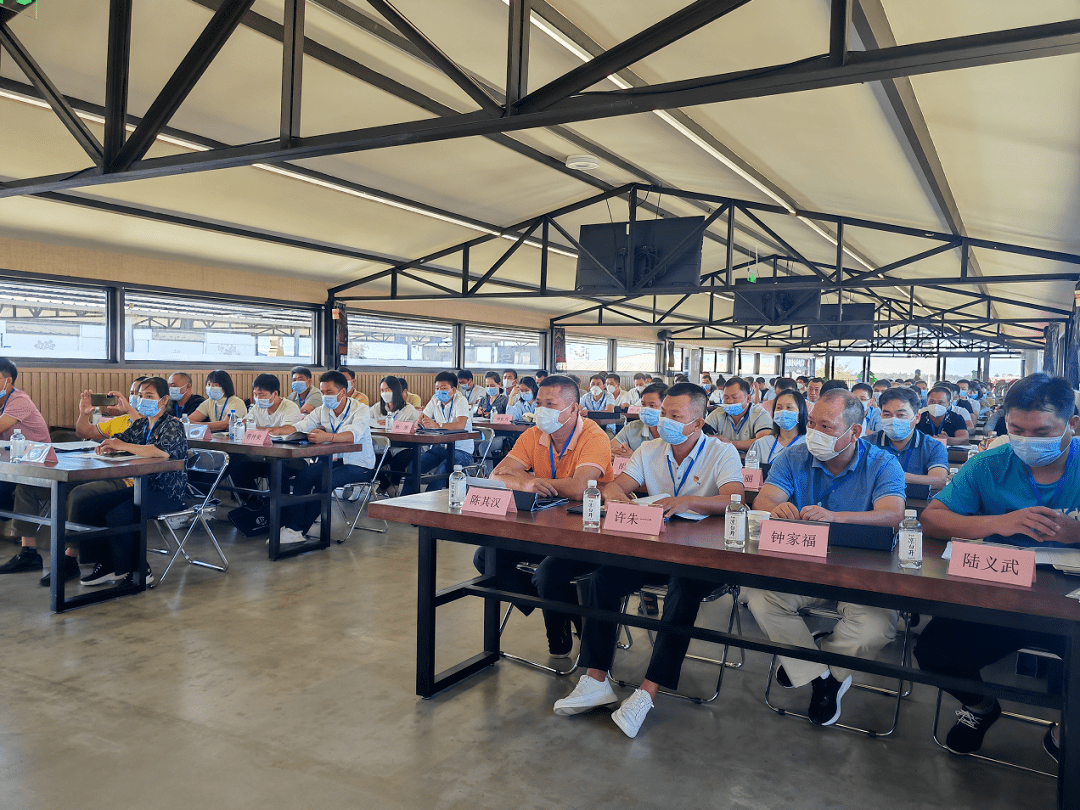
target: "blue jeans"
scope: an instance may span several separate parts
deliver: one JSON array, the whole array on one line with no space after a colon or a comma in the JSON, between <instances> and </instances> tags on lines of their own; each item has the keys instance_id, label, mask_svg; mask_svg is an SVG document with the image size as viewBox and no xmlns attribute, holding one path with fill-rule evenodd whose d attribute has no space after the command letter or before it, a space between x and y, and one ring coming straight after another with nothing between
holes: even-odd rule
<instances>
[{"instance_id":1,"label":"blue jeans","mask_svg":"<svg viewBox=\"0 0 1080 810\"><path fill-rule=\"evenodd\" d=\"M450 444L442 444L433 446L421 456L420 461L421 475L429 472L447 460ZM468 466L472 463L472 456L464 451L455 450L450 469L446 472L452 472L452 465ZM402 494L415 494L412 484L413 465L410 464L405 481L405 487ZM427 490L432 491L444 488L448 485L446 481L439 481L429 485Z\"/></svg>"},{"instance_id":2,"label":"blue jeans","mask_svg":"<svg viewBox=\"0 0 1080 810\"><path fill-rule=\"evenodd\" d=\"M312 501L283 509L282 526L305 533L320 515L322 505L321 501ZM374 470L356 465L348 465L336 459L331 470L331 491L348 484L369 482L373 476ZM293 495L305 495L314 492L319 486L327 459L323 457L314 463L308 464L293 478Z\"/></svg>"}]
</instances>

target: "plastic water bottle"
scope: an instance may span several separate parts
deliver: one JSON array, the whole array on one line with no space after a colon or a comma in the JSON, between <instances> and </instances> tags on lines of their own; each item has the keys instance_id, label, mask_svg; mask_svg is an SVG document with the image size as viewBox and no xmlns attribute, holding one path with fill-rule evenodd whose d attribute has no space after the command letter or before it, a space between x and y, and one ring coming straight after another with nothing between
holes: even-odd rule
<instances>
[{"instance_id":1,"label":"plastic water bottle","mask_svg":"<svg viewBox=\"0 0 1080 810\"><path fill-rule=\"evenodd\" d=\"M10 459L13 463L20 459L26 450L27 441L22 434L20 429L15 429L12 434L10 440Z\"/></svg>"},{"instance_id":2,"label":"plastic water bottle","mask_svg":"<svg viewBox=\"0 0 1080 810\"><path fill-rule=\"evenodd\" d=\"M450 508L461 508L465 501L467 485L466 478L461 465L455 465L454 470L449 478L449 504Z\"/></svg>"},{"instance_id":3,"label":"plastic water bottle","mask_svg":"<svg viewBox=\"0 0 1080 810\"><path fill-rule=\"evenodd\" d=\"M583 495L583 529L599 529L601 524L601 494L597 486L597 481L593 480L588 480L588 486Z\"/></svg>"},{"instance_id":4,"label":"plastic water bottle","mask_svg":"<svg viewBox=\"0 0 1080 810\"><path fill-rule=\"evenodd\" d=\"M248 410L244 420L244 427L245 433L256 429L257 427L255 416L254 407L253 409Z\"/></svg>"},{"instance_id":5,"label":"plastic water bottle","mask_svg":"<svg viewBox=\"0 0 1080 810\"><path fill-rule=\"evenodd\" d=\"M958 473L959 469L955 467L950 467L948 477L948 482L951 483Z\"/></svg>"},{"instance_id":6,"label":"plastic water bottle","mask_svg":"<svg viewBox=\"0 0 1080 810\"><path fill-rule=\"evenodd\" d=\"M237 435L239 428L239 420L235 410L231 410L228 421L228 437L230 441L238 441Z\"/></svg>"},{"instance_id":7,"label":"plastic water bottle","mask_svg":"<svg viewBox=\"0 0 1080 810\"><path fill-rule=\"evenodd\" d=\"M967 456L967 460L970 461L977 455L979 451L977 446L973 446L969 451Z\"/></svg>"},{"instance_id":8,"label":"plastic water bottle","mask_svg":"<svg viewBox=\"0 0 1080 810\"><path fill-rule=\"evenodd\" d=\"M748 525L748 510L742 503L742 496L733 493L730 503L727 508L725 518L725 547L729 549L741 549L745 547Z\"/></svg>"},{"instance_id":9,"label":"plastic water bottle","mask_svg":"<svg viewBox=\"0 0 1080 810\"><path fill-rule=\"evenodd\" d=\"M897 547L897 551L900 567L904 569L921 569L923 556L922 545L922 532L921 525L916 516L916 510L905 510L905 516L899 527L899 533Z\"/></svg>"},{"instance_id":10,"label":"plastic water bottle","mask_svg":"<svg viewBox=\"0 0 1080 810\"><path fill-rule=\"evenodd\" d=\"M760 468L759 456L755 448L753 446L746 452L744 468L756 470Z\"/></svg>"},{"instance_id":11,"label":"plastic water bottle","mask_svg":"<svg viewBox=\"0 0 1080 810\"><path fill-rule=\"evenodd\" d=\"M188 414L184 413L181 417L180 420L182 424L186 425L190 424L190 420Z\"/></svg>"}]
</instances>

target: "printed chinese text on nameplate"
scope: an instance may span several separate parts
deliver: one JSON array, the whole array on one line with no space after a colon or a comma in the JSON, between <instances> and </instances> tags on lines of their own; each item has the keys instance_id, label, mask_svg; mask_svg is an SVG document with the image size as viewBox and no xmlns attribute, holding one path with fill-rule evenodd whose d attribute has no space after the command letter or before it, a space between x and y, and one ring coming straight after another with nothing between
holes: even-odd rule
<instances>
[{"instance_id":1,"label":"printed chinese text on nameplate","mask_svg":"<svg viewBox=\"0 0 1080 810\"><path fill-rule=\"evenodd\" d=\"M829 527L829 523L769 519L761 522L759 550L808 556L823 557L827 556Z\"/></svg>"},{"instance_id":2,"label":"printed chinese text on nameplate","mask_svg":"<svg viewBox=\"0 0 1080 810\"><path fill-rule=\"evenodd\" d=\"M640 416L640 406L632 406L627 409L626 414L629 416Z\"/></svg>"},{"instance_id":3,"label":"printed chinese text on nameplate","mask_svg":"<svg viewBox=\"0 0 1080 810\"><path fill-rule=\"evenodd\" d=\"M624 469L627 465L630 459L625 457L612 456L612 464L613 472L616 476L623 472Z\"/></svg>"},{"instance_id":4,"label":"printed chinese text on nameplate","mask_svg":"<svg viewBox=\"0 0 1080 810\"><path fill-rule=\"evenodd\" d=\"M395 434L415 434L417 427L417 422L413 421L403 421L395 420L392 424L390 433Z\"/></svg>"},{"instance_id":5,"label":"printed chinese text on nameplate","mask_svg":"<svg viewBox=\"0 0 1080 810\"><path fill-rule=\"evenodd\" d=\"M475 487L470 487L467 491L462 508L462 512L493 515L505 515L514 503L513 494L511 490L498 490Z\"/></svg>"},{"instance_id":6,"label":"printed chinese text on nameplate","mask_svg":"<svg viewBox=\"0 0 1080 810\"><path fill-rule=\"evenodd\" d=\"M744 468L742 471L744 487L745 490L759 491L763 483L763 475L761 469L752 469Z\"/></svg>"},{"instance_id":7,"label":"printed chinese text on nameplate","mask_svg":"<svg viewBox=\"0 0 1080 810\"><path fill-rule=\"evenodd\" d=\"M491 416L491 424L511 424L513 421L512 415L504 413L496 413Z\"/></svg>"},{"instance_id":8,"label":"printed chinese text on nameplate","mask_svg":"<svg viewBox=\"0 0 1080 810\"><path fill-rule=\"evenodd\" d=\"M608 503L606 515L603 525L603 530L608 531L656 536L665 530L663 519L664 510L658 506L616 503Z\"/></svg>"},{"instance_id":9,"label":"printed chinese text on nameplate","mask_svg":"<svg viewBox=\"0 0 1080 810\"><path fill-rule=\"evenodd\" d=\"M1036 552L1029 549L1018 549L953 541L947 575L1015 585L1031 588L1035 581Z\"/></svg>"},{"instance_id":10,"label":"printed chinese text on nameplate","mask_svg":"<svg viewBox=\"0 0 1080 810\"><path fill-rule=\"evenodd\" d=\"M252 446L270 446L272 443L268 429L253 429L245 432L242 442L242 444Z\"/></svg>"}]
</instances>

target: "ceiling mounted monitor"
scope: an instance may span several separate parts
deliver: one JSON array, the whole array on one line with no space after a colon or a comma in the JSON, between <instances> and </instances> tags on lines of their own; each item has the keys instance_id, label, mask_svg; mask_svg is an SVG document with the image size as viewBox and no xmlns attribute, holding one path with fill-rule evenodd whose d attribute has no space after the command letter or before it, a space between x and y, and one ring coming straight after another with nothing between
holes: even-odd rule
<instances>
[{"instance_id":1,"label":"ceiling mounted monitor","mask_svg":"<svg viewBox=\"0 0 1080 810\"><path fill-rule=\"evenodd\" d=\"M595 262L582 252L578 257L575 290L589 292L627 293L640 286L640 290L687 291L700 287L704 216L636 221L631 235L629 222L607 223L582 226L579 241Z\"/></svg>"},{"instance_id":2,"label":"ceiling mounted monitor","mask_svg":"<svg viewBox=\"0 0 1080 810\"><path fill-rule=\"evenodd\" d=\"M819 289L785 289L785 285L814 281L810 276L795 276L778 278L754 283L747 281L736 282L735 286L732 319L737 324L807 324L816 322L819 318L821 293Z\"/></svg>"}]
</instances>

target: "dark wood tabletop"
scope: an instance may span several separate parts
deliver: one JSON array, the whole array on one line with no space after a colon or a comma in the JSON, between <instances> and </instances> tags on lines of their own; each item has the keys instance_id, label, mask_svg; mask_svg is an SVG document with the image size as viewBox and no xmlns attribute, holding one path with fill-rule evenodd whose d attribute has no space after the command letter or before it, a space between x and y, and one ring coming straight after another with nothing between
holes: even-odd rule
<instances>
[{"instance_id":1,"label":"dark wood tabletop","mask_svg":"<svg viewBox=\"0 0 1080 810\"><path fill-rule=\"evenodd\" d=\"M270 458L298 459L324 456L334 454L359 452L363 449L361 443L297 443L273 442L271 446L246 445L241 442L231 441L227 438L213 436L206 440L189 439L188 443L191 448L218 450L235 455Z\"/></svg>"},{"instance_id":2,"label":"dark wood tabletop","mask_svg":"<svg viewBox=\"0 0 1080 810\"><path fill-rule=\"evenodd\" d=\"M371 430L372 436L381 436L389 439L391 443L406 444L419 444L423 445L442 444L460 441L475 440L480 440L484 437L479 432L471 431L465 431L447 434L434 434L422 433L410 434L394 433L383 430Z\"/></svg>"},{"instance_id":3,"label":"dark wood tabletop","mask_svg":"<svg viewBox=\"0 0 1080 810\"><path fill-rule=\"evenodd\" d=\"M373 518L538 543L558 548L580 549L676 564L873 593L1071 621L1080 623L1080 601L1064 597L1079 583L1050 568L1039 566L1036 584L1031 589L980 582L947 576L947 562L941 559L945 542L924 538L924 561L921 571L901 571L892 552L831 546L826 560L759 553L754 543L739 552L724 549L722 518L713 517L696 523L673 520L659 537L644 537L583 530L580 516L573 516L558 508L533 513L517 512L504 517L449 512L445 490L395 498L369 504L369 514Z\"/></svg>"},{"instance_id":4,"label":"dark wood tabletop","mask_svg":"<svg viewBox=\"0 0 1080 810\"><path fill-rule=\"evenodd\" d=\"M43 482L58 481L68 483L80 483L101 480L136 477L156 473L174 472L183 470L185 461L179 460L132 457L121 461L106 461L89 458L68 452L57 452L57 461L39 464L25 462L11 463L9 450L0 450L0 481L17 482Z\"/></svg>"},{"instance_id":5,"label":"dark wood tabletop","mask_svg":"<svg viewBox=\"0 0 1080 810\"><path fill-rule=\"evenodd\" d=\"M497 424L490 421L491 420L475 418L473 421L473 427L482 427L489 428L498 432L504 432L523 433L534 425L528 424L503 423Z\"/></svg>"}]
</instances>

